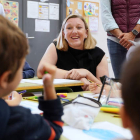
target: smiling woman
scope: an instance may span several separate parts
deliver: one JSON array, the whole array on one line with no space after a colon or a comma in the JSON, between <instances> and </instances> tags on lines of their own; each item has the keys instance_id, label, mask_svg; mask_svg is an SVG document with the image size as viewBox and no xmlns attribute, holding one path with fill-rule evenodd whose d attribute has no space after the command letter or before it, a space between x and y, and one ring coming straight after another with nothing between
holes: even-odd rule
<instances>
[{"instance_id":1,"label":"smiling woman","mask_svg":"<svg viewBox=\"0 0 140 140\"><path fill-rule=\"evenodd\" d=\"M99 84L101 84L99 77L103 76L104 75L108 75L108 70L107 61L105 55L105 53L99 48L94 45L96 45L96 41L92 36L89 29L87 24L82 16L78 15L69 15L63 22L61 30L58 37L50 44L40 62L38 67L37 74L38 78L42 78L41 73L43 70L46 62L50 63L57 66L58 67L56 73L55 78L64 78L69 79L80 80L84 82L86 84L81 88L84 90L89 90L88 85L90 84L89 80L93 81ZM74 90L77 91L82 90L78 88L78 89Z\"/></svg>"}]
</instances>

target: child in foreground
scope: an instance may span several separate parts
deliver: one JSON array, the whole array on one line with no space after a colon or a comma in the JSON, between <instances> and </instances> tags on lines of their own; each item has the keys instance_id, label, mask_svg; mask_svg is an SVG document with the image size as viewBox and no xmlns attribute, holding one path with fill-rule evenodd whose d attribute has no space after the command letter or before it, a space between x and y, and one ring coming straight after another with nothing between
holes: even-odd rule
<instances>
[{"instance_id":1,"label":"child in foreground","mask_svg":"<svg viewBox=\"0 0 140 140\"><path fill-rule=\"evenodd\" d=\"M39 115L33 115L29 109L24 108L20 106L9 106L2 98L10 94L14 90L15 90L19 83L22 78L22 74L23 68L25 61L25 57L28 53L28 46L26 38L22 32L18 27L8 20L1 16L0 17L0 67L1 65L0 72L0 140L14 140L19 139L32 140L36 139L41 140L48 140L59 139L62 132L62 127L63 123L61 119L63 112L62 106L59 97L56 96L55 90L53 85L53 81L56 70L56 67L49 64L44 65L41 72L43 76L44 90L44 97L39 97L39 109L43 111L43 117ZM44 74L45 71L48 71L49 74Z\"/></svg>"},{"instance_id":2,"label":"child in foreground","mask_svg":"<svg viewBox=\"0 0 140 140\"><path fill-rule=\"evenodd\" d=\"M125 64L123 70L121 79L122 87L122 96L124 103L124 107L123 105L120 112L121 116L123 125L123 127L128 128L130 129L134 138L133 140L140 140L140 47L138 47L133 53L131 56L131 57Z\"/></svg>"}]
</instances>

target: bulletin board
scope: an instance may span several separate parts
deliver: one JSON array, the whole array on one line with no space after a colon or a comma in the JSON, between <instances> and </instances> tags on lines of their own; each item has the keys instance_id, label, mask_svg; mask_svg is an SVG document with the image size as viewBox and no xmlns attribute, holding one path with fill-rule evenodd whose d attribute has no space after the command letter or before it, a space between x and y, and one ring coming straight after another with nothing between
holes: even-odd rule
<instances>
[{"instance_id":1,"label":"bulletin board","mask_svg":"<svg viewBox=\"0 0 140 140\"><path fill-rule=\"evenodd\" d=\"M15 24L18 26L19 14L18 10L19 12L19 6L18 2L12 1L10 1L0 0L0 3L3 5L5 13L5 16Z\"/></svg>"},{"instance_id":2,"label":"bulletin board","mask_svg":"<svg viewBox=\"0 0 140 140\"><path fill-rule=\"evenodd\" d=\"M82 15L88 24L89 26L90 31L93 32L93 33L98 31L99 25L99 3L97 2L86 1L82 0L84 1L80 0L67 0L66 5L66 16L70 15L71 14L78 14Z\"/></svg>"}]
</instances>

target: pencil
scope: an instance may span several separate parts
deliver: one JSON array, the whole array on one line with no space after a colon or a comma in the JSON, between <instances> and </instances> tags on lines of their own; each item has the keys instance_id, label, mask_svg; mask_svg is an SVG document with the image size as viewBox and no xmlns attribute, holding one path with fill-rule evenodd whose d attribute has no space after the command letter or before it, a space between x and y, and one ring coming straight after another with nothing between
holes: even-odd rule
<instances>
[{"instance_id":1,"label":"pencil","mask_svg":"<svg viewBox=\"0 0 140 140\"><path fill-rule=\"evenodd\" d=\"M120 115L116 115L112 116L115 117L120 118Z\"/></svg>"},{"instance_id":2,"label":"pencil","mask_svg":"<svg viewBox=\"0 0 140 140\"><path fill-rule=\"evenodd\" d=\"M92 83L96 83L92 81L88 79L89 82ZM98 87L101 87L99 86L101 85L97 84Z\"/></svg>"}]
</instances>

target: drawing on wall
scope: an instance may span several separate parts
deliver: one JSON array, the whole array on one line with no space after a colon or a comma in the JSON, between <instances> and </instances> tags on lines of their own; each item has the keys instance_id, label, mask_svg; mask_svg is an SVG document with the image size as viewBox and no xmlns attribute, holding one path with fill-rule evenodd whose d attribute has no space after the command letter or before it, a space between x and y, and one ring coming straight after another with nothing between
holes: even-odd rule
<instances>
[{"instance_id":1,"label":"drawing on wall","mask_svg":"<svg viewBox=\"0 0 140 140\"><path fill-rule=\"evenodd\" d=\"M86 2L84 4L84 12L86 16L91 16L96 15L95 12L96 8L97 9L95 4L94 3Z\"/></svg>"},{"instance_id":2,"label":"drawing on wall","mask_svg":"<svg viewBox=\"0 0 140 140\"><path fill-rule=\"evenodd\" d=\"M10 1L0 0L0 2L3 6L4 7L5 15L8 19L18 26L18 25L19 15L18 17L19 13L18 12L19 6L18 2Z\"/></svg>"},{"instance_id":3,"label":"drawing on wall","mask_svg":"<svg viewBox=\"0 0 140 140\"><path fill-rule=\"evenodd\" d=\"M82 2L78 2L78 9L81 10L82 10Z\"/></svg>"},{"instance_id":4,"label":"drawing on wall","mask_svg":"<svg viewBox=\"0 0 140 140\"><path fill-rule=\"evenodd\" d=\"M67 6L70 7L70 0L67 0Z\"/></svg>"},{"instance_id":5,"label":"drawing on wall","mask_svg":"<svg viewBox=\"0 0 140 140\"><path fill-rule=\"evenodd\" d=\"M49 15L49 4L47 3L39 3L39 18L42 19L48 19Z\"/></svg>"},{"instance_id":6,"label":"drawing on wall","mask_svg":"<svg viewBox=\"0 0 140 140\"><path fill-rule=\"evenodd\" d=\"M69 15L72 14L73 11L72 8L69 8Z\"/></svg>"},{"instance_id":7,"label":"drawing on wall","mask_svg":"<svg viewBox=\"0 0 140 140\"><path fill-rule=\"evenodd\" d=\"M91 32L97 32L99 27L98 28L99 22L97 17L89 17L89 27Z\"/></svg>"},{"instance_id":8,"label":"drawing on wall","mask_svg":"<svg viewBox=\"0 0 140 140\"><path fill-rule=\"evenodd\" d=\"M74 13L76 14L80 14L78 10L76 9Z\"/></svg>"}]
</instances>

